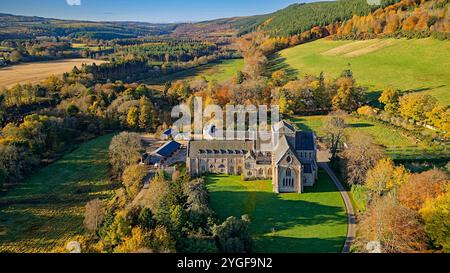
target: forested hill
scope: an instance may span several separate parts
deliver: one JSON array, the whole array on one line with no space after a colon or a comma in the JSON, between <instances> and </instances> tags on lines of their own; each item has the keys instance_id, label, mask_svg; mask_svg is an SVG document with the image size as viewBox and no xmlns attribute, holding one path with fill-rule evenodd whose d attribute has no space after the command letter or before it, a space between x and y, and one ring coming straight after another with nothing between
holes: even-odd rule
<instances>
[{"instance_id":1,"label":"forested hill","mask_svg":"<svg viewBox=\"0 0 450 273\"><path fill-rule=\"evenodd\" d=\"M374 34L394 34L398 32L422 32L421 36L430 36L432 32L445 33L450 32L448 28L449 14L449 0L381 0L381 5L369 5L367 0L340 0L334 1L294 4L271 14L263 16L253 17L251 21L241 21L240 32L242 34L255 30L261 30L273 37L290 37L304 33L318 27L323 28L330 34L343 34L351 38L373 38ZM401 33L401 36L410 36L409 34Z\"/></svg>"},{"instance_id":2,"label":"forested hill","mask_svg":"<svg viewBox=\"0 0 450 273\"><path fill-rule=\"evenodd\" d=\"M245 33L251 30L260 29L267 32L272 36L278 36L285 37L299 34L316 26L325 26L332 23L345 20L350 18L354 15L366 15L373 10L379 7L367 4L367 0L340 0L338 1L331 1L293 4L274 13L263 16L255 17L253 21L246 22L240 29L240 33ZM399 1L397 0L381 0L383 6Z\"/></svg>"},{"instance_id":3,"label":"forested hill","mask_svg":"<svg viewBox=\"0 0 450 273\"><path fill-rule=\"evenodd\" d=\"M75 38L82 37L107 40L121 38L133 38L142 36L166 34L171 32L177 26L174 24L158 24L134 22L97 22L53 19L30 16L22 16L0 13L0 39L31 39L42 36L56 36L63 37L67 36Z\"/></svg>"}]
</instances>

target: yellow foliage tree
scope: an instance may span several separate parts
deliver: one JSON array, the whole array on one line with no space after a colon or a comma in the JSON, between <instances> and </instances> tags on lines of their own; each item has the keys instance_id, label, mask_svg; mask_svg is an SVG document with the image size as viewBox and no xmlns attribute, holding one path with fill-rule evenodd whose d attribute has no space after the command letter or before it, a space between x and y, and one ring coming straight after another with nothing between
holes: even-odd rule
<instances>
[{"instance_id":1,"label":"yellow foliage tree","mask_svg":"<svg viewBox=\"0 0 450 273\"><path fill-rule=\"evenodd\" d=\"M450 253L450 191L447 191L446 193L435 199L430 199L426 202L424 206L420 211L420 213L424 221L425 225L425 230L432 240L434 245L438 247L442 247L444 252Z\"/></svg>"},{"instance_id":2,"label":"yellow foliage tree","mask_svg":"<svg viewBox=\"0 0 450 273\"><path fill-rule=\"evenodd\" d=\"M394 162L390 158L386 158L380 160L374 167L374 168L368 171L365 183L366 188L372 192L381 195L389 191L406 182L409 178L409 174L407 170L402 166L395 166Z\"/></svg>"}]
</instances>

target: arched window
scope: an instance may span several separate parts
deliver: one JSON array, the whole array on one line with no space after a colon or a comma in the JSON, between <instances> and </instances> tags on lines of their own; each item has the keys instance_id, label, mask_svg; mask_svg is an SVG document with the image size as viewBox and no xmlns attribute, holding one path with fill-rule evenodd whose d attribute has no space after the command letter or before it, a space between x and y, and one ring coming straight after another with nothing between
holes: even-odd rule
<instances>
[{"instance_id":1,"label":"arched window","mask_svg":"<svg viewBox=\"0 0 450 273\"><path fill-rule=\"evenodd\" d=\"M286 177L291 177L292 176L292 172L291 169L287 169L286 172Z\"/></svg>"},{"instance_id":2,"label":"arched window","mask_svg":"<svg viewBox=\"0 0 450 273\"><path fill-rule=\"evenodd\" d=\"M264 174L264 172L262 168L258 170L258 175L263 176Z\"/></svg>"},{"instance_id":3,"label":"arched window","mask_svg":"<svg viewBox=\"0 0 450 273\"><path fill-rule=\"evenodd\" d=\"M290 156L289 155L286 159L287 163L290 163L288 164L292 163L292 157Z\"/></svg>"},{"instance_id":4,"label":"arched window","mask_svg":"<svg viewBox=\"0 0 450 273\"><path fill-rule=\"evenodd\" d=\"M268 174L268 176L272 176L272 170L270 167L267 172Z\"/></svg>"}]
</instances>

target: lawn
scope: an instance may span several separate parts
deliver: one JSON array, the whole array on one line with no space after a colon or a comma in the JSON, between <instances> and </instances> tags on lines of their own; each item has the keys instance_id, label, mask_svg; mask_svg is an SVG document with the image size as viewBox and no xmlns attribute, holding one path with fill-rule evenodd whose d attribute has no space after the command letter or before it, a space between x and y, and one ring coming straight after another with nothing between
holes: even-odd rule
<instances>
[{"instance_id":1,"label":"lawn","mask_svg":"<svg viewBox=\"0 0 450 273\"><path fill-rule=\"evenodd\" d=\"M325 253L341 251L346 237L347 227L347 221L344 203L339 193L331 180L325 173L321 172L319 182L312 188L306 188L307 192L302 194L277 194L272 192L272 185L270 180L258 181L242 181L240 176L212 175L208 176L208 188L211 194L211 206L219 217L223 220L230 216L239 217L244 214L248 214L251 219L251 231L255 240L255 251L273 253Z\"/></svg>"},{"instance_id":2,"label":"lawn","mask_svg":"<svg viewBox=\"0 0 450 273\"><path fill-rule=\"evenodd\" d=\"M81 145L75 150L54 163L43 168L8 192L0 197L0 252L50 252L54 247L61 246L70 238L84 233L83 223L84 207L87 201L97 198L109 198L112 192L112 186L109 179L107 153L108 147L113 135L106 135Z\"/></svg>"},{"instance_id":3,"label":"lawn","mask_svg":"<svg viewBox=\"0 0 450 273\"><path fill-rule=\"evenodd\" d=\"M244 64L243 59L230 59L228 60L222 60L194 68L185 70L155 79L156 78L147 79L142 81L143 83L152 85L159 84L163 84L167 82L178 80L191 80L197 78L204 77L206 80L211 81L215 80L221 82L228 80L237 74L236 73L242 69Z\"/></svg>"},{"instance_id":4,"label":"lawn","mask_svg":"<svg viewBox=\"0 0 450 273\"><path fill-rule=\"evenodd\" d=\"M363 133L371 135L376 143L384 147L387 155L397 160L414 159L427 159L446 158L450 157L450 147L431 147L425 143L417 142L412 138L402 133L393 127L377 121L348 116L345 120L349 126L348 131L349 134L356 135L360 133ZM324 135L322 128L323 122L326 116L299 116L291 118L291 121L295 123L301 130L314 130L319 137Z\"/></svg>"},{"instance_id":5,"label":"lawn","mask_svg":"<svg viewBox=\"0 0 450 273\"><path fill-rule=\"evenodd\" d=\"M327 76L336 77L345 69L351 68L358 83L368 87L375 96L388 85L403 90L412 90L426 92L436 97L444 104L450 104L450 42L431 39L396 39L353 41L334 41L326 39L321 39L314 42L308 43L284 50L277 54L272 61L271 70L285 69L293 75L318 74L323 71Z\"/></svg>"}]
</instances>

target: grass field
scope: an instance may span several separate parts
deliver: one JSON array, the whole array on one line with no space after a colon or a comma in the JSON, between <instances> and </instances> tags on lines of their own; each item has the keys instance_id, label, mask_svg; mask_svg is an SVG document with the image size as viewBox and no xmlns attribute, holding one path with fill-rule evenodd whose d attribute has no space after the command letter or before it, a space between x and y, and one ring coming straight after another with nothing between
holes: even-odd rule
<instances>
[{"instance_id":1,"label":"grass field","mask_svg":"<svg viewBox=\"0 0 450 273\"><path fill-rule=\"evenodd\" d=\"M45 167L0 197L0 252L49 252L55 247L64 245L69 238L84 233L83 223L84 207L87 201L97 198L108 198L112 192L108 172L107 151L112 135L106 135L86 143L53 164Z\"/></svg>"},{"instance_id":2,"label":"grass field","mask_svg":"<svg viewBox=\"0 0 450 273\"><path fill-rule=\"evenodd\" d=\"M198 77L204 77L206 80L211 81L215 80L221 82L228 80L237 74L236 73L242 69L244 64L243 59L232 59L228 60L222 60L212 63L195 68L191 69L185 70L155 79L147 79L142 81L143 83L153 85L163 84L167 82L178 80L189 80L194 79Z\"/></svg>"},{"instance_id":3,"label":"grass field","mask_svg":"<svg viewBox=\"0 0 450 273\"><path fill-rule=\"evenodd\" d=\"M239 217L244 214L250 215L251 221L251 231L256 241L255 252L284 253L298 253L306 252L319 253L340 252L344 243L347 229L345 207L341 197L334 184L326 174L321 172L319 182L312 188L306 188L307 192L302 194L276 194L272 192L272 185L270 180L258 181L242 181L240 176L212 175L208 177L208 187L211 194L211 206L222 220L230 216Z\"/></svg>"},{"instance_id":4,"label":"grass field","mask_svg":"<svg viewBox=\"0 0 450 273\"><path fill-rule=\"evenodd\" d=\"M423 143L418 142L410 137L404 134L392 127L376 121L372 121L367 119L348 116L345 121L349 125L347 133L354 135L361 133L365 133L371 135L374 139L376 143L383 146L387 155L397 160L410 159L429 159L446 158L450 157L450 147L431 147ZM324 133L322 129L323 122L326 116L306 116L302 117L295 117L291 119L301 130L312 130L316 132L318 136L323 136Z\"/></svg>"},{"instance_id":5,"label":"grass field","mask_svg":"<svg viewBox=\"0 0 450 273\"><path fill-rule=\"evenodd\" d=\"M15 84L36 83L41 81L52 75L61 75L66 72L69 72L76 66L80 67L83 64L90 64L94 63L99 64L104 63L104 61L89 59L64 59L64 60L37 62L21 64L10 66L4 68L0 68L0 88L4 87L8 88L14 86Z\"/></svg>"},{"instance_id":6,"label":"grass field","mask_svg":"<svg viewBox=\"0 0 450 273\"><path fill-rule=\"evenodd\" d=\"M106 47L92 46L90 46L86 44L80 43L72 43L72 48L74 49L81 50L88 49L93 52L97 52L103 50L108 50L114 48L110 46Z\"/></svg>"},{"instance_id":7,"label":"grass field","mask_svg":"<svg viewBox=\"0 0 450 273\"><path fill-rule=\"evenodd\" d=\"M308 43L281 51L271 62L271 70L285 68L291 75L318 74L323 71L327 75L336 77L345 69L351 68L358 83L368 87L376 95L386 87L391 86L403 90L412 90L426 92L436 97L444 104L450 104L450 42L431 39L414 39L410 40L402 39L371 40L359 41L334 41L326 39L321 39L314 42Z\"/></svg>"}]
</instances>

